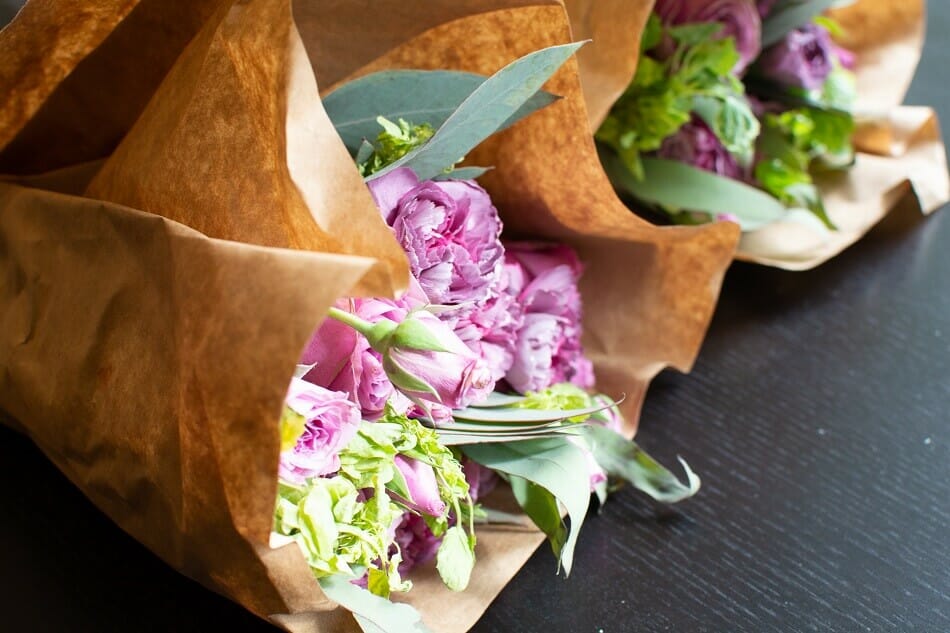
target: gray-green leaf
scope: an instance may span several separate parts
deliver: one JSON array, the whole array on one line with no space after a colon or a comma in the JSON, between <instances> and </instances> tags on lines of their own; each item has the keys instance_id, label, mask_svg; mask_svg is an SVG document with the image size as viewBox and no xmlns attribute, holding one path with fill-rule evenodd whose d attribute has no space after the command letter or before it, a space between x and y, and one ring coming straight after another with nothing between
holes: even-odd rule
<instances>
[{"instance_id":1,"label":"gray-green leaf","mask_svg":"<svg viewBox=\"0 0 950 633\"><path fill-rule=\"evenodd\" d=\"M738 218L743 231L751 231L782 218L787 212L786 206L767 193L740 182L671 160L644 158L642 162L645 176L642 181L636 179L613 152L602 148L601 159L608 176L615 187L629 192L640 200L677 211L693 211L711 214L733 214Z\"/></svg>"},{"instance_id":2,"label":"gray-green leaf","mask_svg":"<svg viewBox=\"0 0 950 633\"><path fill-rule=\"evenodd\" d=\"M376 138L380 130L377 117L382 116L392 121L404 120L417 124L426 123L438 129L477 88L485 82L486 77L477 74L457 71L394 70L375 73L344 84L324 98L324 106L331 121L351 153L357 152L363 140ZM556 101L559 97L543 91L537 91L497 129L504 129L531 113ZM464 153L453 157L458 159Z\"/></svg>"},{"instance_id":3,"label":"gray-green leaf","mask_svg":"<svg viewBox=\"0 0 950 633\"><path fill-rule=\"evenodd\" d=\"M421 181L437 177L447 166L452 165L480 143L502 127L541 87L545 82L583 43L574 43L542 49L527 55L503 68L479 85L446 120L429 141L368 178L375 179L399 167L407 166L412 168Z\"/></svg>"},{"instance_id":4,"label":"gray-green leaf","mask_svg":"<svg viewBox=\"0 0 950 633\"><path fill-rule=\"evenodd\" d=\"M364 589L351 583L349 578L341 575L332 575L318 579L321 588L328 597L353 613L357 621L365 633L431 633L424 624L419 613L409 605L395 603L375 595Z\"/></svg>"},{"instance_id":5,"label":"gray-green leaf","mask_svg":"<svg viewBox=\"0 0 950 633\"><path fill-rule=\"evenodd\" d=\"M624 479L656 500L665 503L676 503L692 496L700 489L700 480L684 460L680 460L686 474L688 483L684 485L667 469L653 459L634 442L608 428L596 425L584 425L582 433L587 439L597 463L610 475Z\"/></svg>"},{"instance_id":6,"label":"gray-green leaf","mask_svg":"<svg viewBox=\"0 0 950 633\"><path fill-rule=\"evenodd\" d=\"M469 445L462 448L464 453L479 464L500 472L528 480L547 490L565 507L570 518L570 529L562 547L559 562L564 566L566 576L570 574L576 542L590 503L590 489L587 459L582 450L567 439L550 438L546 439L503 443Z\"/></svg>"}]
</instances>

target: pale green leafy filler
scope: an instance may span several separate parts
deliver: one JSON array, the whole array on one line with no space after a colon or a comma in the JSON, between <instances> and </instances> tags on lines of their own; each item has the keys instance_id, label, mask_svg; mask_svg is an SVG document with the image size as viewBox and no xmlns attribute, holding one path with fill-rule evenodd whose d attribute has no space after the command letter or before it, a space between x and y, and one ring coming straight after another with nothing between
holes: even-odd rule
<instances>
[{"instance_id":1,"label":"pale green leafy filler","mask_svg":"<svg viewBox=\"0 0 950 633\"><path fill-rule=\"evenodd\" d=\"M642 42L642 52L652 50L667 37L674 47L672 54L662 62L642 53L633 81L614 106L596 134L596 139L614 149L635 178L642 179L644 175L640 155L658 150L665 139L675 134L697 112L718 136L726 148L745 164L751 159L759 125L746 100L742 83L732 71L739 59L734 38L712 39L721 27L718 23L688 24L665 29L654 13L650 18Z\"/></svg>"},{"instance_id":2,"label":"pale green leafy filler","mask_svg":"<svg viewBox=\"0 0 950 633\"><path fill-rule=\"evenodd\" d=\"M412 583L401 578L397 569L402 557L392 538L392 528L407 509L391 497L389 491L405 499L409 497L405 482L395 464L396 454L415 459L432 466L439 486L440 496L449 509L440 517L424 517L435 536L446 535L448 530L460 530L467 535L464 541L467 552L459 552L461 540L457 535L442 542L448 553L440 553L440 559L465 562L462 566L444 566L443 579L451 589L460 590L466 586L474 557L474 517L476 513L460 463L453 453L439 443L435 431L388 408L377 422L362 422L356 435L340 453L340 470L335 477L310 479L301 487L280 482L273 531L297 542L317 578L340 573L356 578L366 571L368 588L374 594L387 597L394 591L407 591ZM281 426L282 432L296 422L293 417L285 414Z\"/></svg>"},{"instance_id":3,"label":"pale green leafy filler","mask_svg":"<svg viewBox=\"0 0 950 633\"><path fill-rule=\"evenodd\" d=\"M379 116L377 121L383 129L376 138L375 142L364 145L369 155L357 155L357 165L360 173L364 178L383 169L387 166L397 161L416 148L424 144L435 134L435 130L427 123L417 125L400 118L397 124L383 117Z\"/></svg>"}]
</instances>

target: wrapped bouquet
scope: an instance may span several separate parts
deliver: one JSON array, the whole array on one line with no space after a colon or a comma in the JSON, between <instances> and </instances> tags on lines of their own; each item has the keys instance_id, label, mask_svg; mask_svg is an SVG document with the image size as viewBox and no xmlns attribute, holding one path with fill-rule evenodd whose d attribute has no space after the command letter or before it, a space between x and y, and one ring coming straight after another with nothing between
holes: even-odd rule
<instances>
[{"instance_id":1,"label":"wrapped bouquet","mask_svg":"<svg viewBox=\"0 0 950 633\"><path fill-rule=\"evenodd\" d=\"M504 2L476 8L434 3L418 13L378 4L400 18L370 39L355 7L270 0L196 3L106 2L92 10L52 0L31 2L2 35L4 100L0 161L8 175L0 183L0 263L7 283L0 298L3 421L25 433L113 520L173 566L289 631L351 629L350 609L366 629L406 626L465 631L545 537L565 574L593 491L602 497L611 481L626 480L660 500L673 502L696 491L696 478L681 483L630 441L647 383L663 366L690 368L738 233L728 224L657 229L627 213L603 175L588 131L565 11L559 5ZM155 31L170 34L154 46L139 46ZM40 32L61 35L18 46ZM69 144L47 143L54 128ZM501 24L520 36L499 37Z\"/></svg>"},{"instance_id":2,"label":"wrapped bouquet","mask_svg":"<svg viewBox=\"0 0 950 633\"><path fill-rule=\"evenodd\" d=\"M897 11L889 3L862 0L823 14L834 2L787 0L719 0L712 2L661 0L641 4L631 17L614 17L640 36L638 49L620 48L637 57L633 78L618 96L604 88L613 76L597 72L603 65L630 65L604 56L589 61L584 79L603 117L595 120L603 163L616 187L639 209L659 211L675 223L689 224L723 220L739 223L744 233L737 258L793 269L812 268L857 240L913 189L918 208L929 213L950 199L945 154L932 110L897 107L912 76L922 41L923 5L917 1ZM603 24L575 5L573 21L597 39ZM877 24L875 39L854 37ZM615 97L607 112L599 103ZM887 81L879 81L885 68L891 71Z\"/></svg>"}]
</instances>

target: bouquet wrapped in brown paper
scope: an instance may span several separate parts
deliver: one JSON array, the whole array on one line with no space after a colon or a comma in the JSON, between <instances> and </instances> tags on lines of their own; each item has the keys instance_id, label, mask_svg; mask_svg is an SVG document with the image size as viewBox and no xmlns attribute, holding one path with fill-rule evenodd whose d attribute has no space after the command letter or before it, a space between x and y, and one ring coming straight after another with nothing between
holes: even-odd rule
<instances>
[{"instance_id":1,"label":"bouquet wrapped in brown paper","mask_svg":"<svg viewBox=\"0 0 950 633\"><path fill-rule=\"evenodd\" d=\"M571 41L565 11L558 3L501 1L435 4L415 11L390 1L371 5L395 17L383 31L360 18L370 4L269 1L174 3L153 1L100 3L95 10L51 0L31 2L0 37L3 117L0 121L0 162L8 175L0 185L0 262L7 282L0 296L0 410L116 523L177 569L289 631L344 630L355 624L322 590L296 543L271 547L283 431L281 409L302 350L339 297L398 297L409 282L407 257L386 224L321 103L318 80L326 93L356 77L391 68L463 70L487 77L521 56ZM737 236L733 225L656 228L627 213L601 171L590 134L575 63L571 59L544 86L561 99L482 144L468 156L472 163L496 167L482 179L512 236L555 241L575 248L586 269L579 286L585 305L584 346L595 367L600 391L625 396L625 435L632 436L647 383L665 365L688 371L702 338ZM477 564L466 592L449 593L432 568L420 569L407 600L434 630L466 630L545 537L526 526L487 525L478 531Z\"/></svg>"},{"instance_id":2,"label":"bouquet wrapped in brown paper","mask_svg":"<svg viewBox=\"0 0 950 633\"><path fill-rule=\"evenodd\" d=\"M575 34L593 38L592 45L580 54L582 83L606 168L618 189L630 195L634 208L660 210L680 224L730 219L744 227L737 259L793 270L812 269L854 243L906 198L926 215L950 200L946 153L934 112L929 108L900 106L920 58L925 29L923 0L895 4L884 0L858 0L822 14L832 3L824 1L748 0L647 0L637 3L583 2L567 1ZM638 37L647 23L644 43Z\"/></svg>"}]
</instances>

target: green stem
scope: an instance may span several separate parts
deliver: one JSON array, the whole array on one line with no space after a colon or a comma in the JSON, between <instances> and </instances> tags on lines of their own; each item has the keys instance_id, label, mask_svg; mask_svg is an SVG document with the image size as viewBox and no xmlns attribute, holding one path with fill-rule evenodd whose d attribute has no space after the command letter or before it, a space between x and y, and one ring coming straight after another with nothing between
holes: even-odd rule
<instances>
[{"instance_id":1,"label":"green stem","mask_svg":"<svg viewBox=\"0 0 950 633\"><path fill-rule=\"evenodd\" d=\"M367 321L362 319L354 314L335 307L330 307L328 311L328 316L350 327L365 336L371 331L373 324Z\"/></svg>"}]
</instances>

